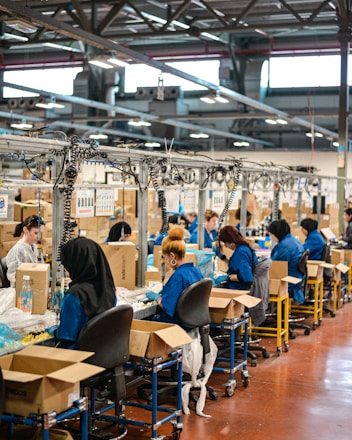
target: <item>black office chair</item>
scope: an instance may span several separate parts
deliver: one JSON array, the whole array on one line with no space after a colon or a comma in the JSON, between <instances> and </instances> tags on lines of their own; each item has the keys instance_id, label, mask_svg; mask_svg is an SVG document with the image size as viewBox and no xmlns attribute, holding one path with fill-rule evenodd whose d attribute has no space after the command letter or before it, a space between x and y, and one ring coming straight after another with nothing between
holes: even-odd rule
<instances>
[{"instance_id":1,"label":"black office chair","mask_svg":"<svg viewBox=\"0 0 352 440\"><path fill-rule=\"evenodd\" d=\"M302 284L302 289L305 299L309 297L308 274L308 270L307 265L309 254L309 250L307 249L303 253L298 262L298 271L303 275ZM289 337L294 340L296 336L293 329L304 329L304 334L309 336L310 332L310 326L301 322L306 319L306 315L298 315L290 314L289 319Z\"/></svg>"},{"instance_id":2,"label":"black office chair","mask_svg":"<svg viewBox=\"0 0 352 440\"><path fill-rule=\"evenodd\" d=\"M10 282L7 277L7 268L6 257L1 257L0 260L0 287L5 288L10 287Z\"/></svg>"},{"instance_id":3,"label":"black office chair","mask_svg":"<svg viewBox=\"0 0 352 440\"><path fill-rule=\"evenodd\" d=\"M324 268L324 291L327 291L327 297L324 296L323 301L323 305L327 300L331 298L332 292L332 288L333 270L330 268ZM327 263L331 263L331 248L329 243L326 243L323 249L322 254L321 260ZM335 317L336 315L334 311L330 308L323 306L323 311L330 314L331 317Z\"/></svg>"},{"instance_id":4,"label":"black office chair","mask_svg":"<svg viewBox=\"0 0 352 440\"><path fill-rule=\"evenodd\" d=\"M202 362L204 365L206 356L210 351L210 324L211 320L209 310L209 299L212 287L212 280L208 278L204 278L186 288L182 293L177 302L175 314L182 326L192 329L199 328L201 343L203 350L203 357ZM163 381L158 388L158 396L176 394L176 389L175 385L176 377L176 372L174 368L171 369L170 385ZM150 402L152 398L151 394L146 395L145 391L150 388L150 384L144 384L138 387L138 395L142 398L147 398ZM216 400L218 396L216 392L211 387L206 386L211 400ZM190 396L192 401L197 401L197 398L193 392L196 388L192 388Z\"/></svg>"},{"instance_id":5,"label":"black office chair","mask_svg":"<svg viewBox=\"0 0 352 440\"><path fill-rule=\"evenodd\" d=\"M90 390L90 415L89 428L90 438L95 438L92 433L99 430L96 427L95 422L99 420L99 411L96 411L96 389L100 390L100 395L109 400L115 402L115 415L119 416L119 401L125 397L126 391L124 369L124 364L129 358L129 341L133 312L132 306L127 304L121 304L106 311L92 318L80 332L76 349L86 351L91 351L96 353L89 358L85 362L105 368L106 370L81 382L81 387L85 393L88 387ZM119 438L123 437L127 431L126 425L124 425L124 431Z\"/></svg>"}]
</instances>

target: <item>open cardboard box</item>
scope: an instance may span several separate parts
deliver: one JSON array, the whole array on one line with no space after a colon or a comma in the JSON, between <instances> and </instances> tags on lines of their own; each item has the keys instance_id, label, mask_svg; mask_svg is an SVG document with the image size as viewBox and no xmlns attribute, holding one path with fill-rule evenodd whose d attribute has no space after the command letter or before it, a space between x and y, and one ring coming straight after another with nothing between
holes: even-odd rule
<instances>
[{"instance_id":1,"label":"open cardboard box","mask_svg":"<svg viewBox=\"0 0 352 440\"><path fill-rule=\"evenodd\" d=\"M288 275L288 261L272 261L269 271L269 291L270 295L281 296L285 296L288 292L288 283L298 284L301 280L300 278L294 277Z\"/></svg>"},{"instance_id":2,"label":"open cardboard box","mask_svg":"<svg viewBox=\"0 0 352 440\"><path fill-rule=\"evenodd\" d=\"M167 359L169 354L176 348L182 345L193 342L188 334L179 326L175 324L152 321L132 319L129 348L131 357L146 358L160 358Z\"/></svg>"},{"instance_id":3,"label":"open cardboard box","mask_svg":"<svg viewBox=\"0 0 352 440\"><path fill-rule=\"evenodd\" d=\"M211 293L209 300L209 309L212 323L223 323L224 319L240 318L243 313L245 307L251 308L258 304L262 299L248 295L249 291L239 290L234 290L230 289L213 287Z\"/></svg>"},{"instance_id":4,"label":"open cardboard box","mask_svg":"<svg viewBox=\"0 0 352 440\"><path fill-rule=\"evenodd\" d=\"M61 412L71 407L74 401L80 397L80 381L101 372L104 368L81 362L89 357L94 353L83 351L62 349L42 346L31 345L18 352L0 357L0 365L5 383L5 412L27 417L30 413L43 414L53 411Z\"/></svg>"},{"instance_id":5,"label":"open cardboard box","mask_svg":"<svg viewBox=\"0 0 352 440\"><path fill-rule=\"evenodd\" d=\"M344 253L345 255L345 250L343 249L332 249L331 252L331 263L337 265L344 262L345 258Z\"/></svg>"},{"instance_id":6,"label":"open cardboard box","mask_svg":"<svg viewBox=\"0 0 352 440\"><path fill-rule=\"evenodd\" d=\"M308 260L307 264L308 278L311 280L322 280L324 277L324 268L327 268L332 269L336 266L334 264L319 260Z\"/></svg>"}]
</instances>

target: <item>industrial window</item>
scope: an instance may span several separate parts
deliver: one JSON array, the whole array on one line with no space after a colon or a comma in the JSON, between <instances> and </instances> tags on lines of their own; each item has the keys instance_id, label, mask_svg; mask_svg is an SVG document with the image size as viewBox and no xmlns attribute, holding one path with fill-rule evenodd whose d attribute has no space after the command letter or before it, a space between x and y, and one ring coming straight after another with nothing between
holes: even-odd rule
<instances>
[{"instance_id":1,"label":"industrial window","mask_svg":"<svg viewBox=\"0 0 352 440\"><path fill-rule=\"evenodd\" d=\"M4 71L4 81L7 82L24 86L36 89L64 95L73 95L73 82L77 74L82 71L82 67L76 67L74 68L42 69L38 69L15 71ZM6 87L4 87L4 98L23 97L37 96L36 94Z\"/></svg>"},{"instance_id":2,"label":"industrial window","mask_svg":"<svg viewBox=\"0 0 352 440\"><path fill-rule=\"evenodd\" d=\"M158 86L158 82L161 71L153 67L141 64L134 64L126 67L125 76L125 93L132 93L136 92L137 87L154 87ZM209 61L175 62L165 64L213 84L219 85L219 61L215 60ZM180 86L182 90L186 91L193 90L204 90L206 88L197 84L167 73L162 73L163 86Z\"/></svg>"},{"instance_id":3,"label":"industrial window","mask_svg":"<svg viewBox=\"0 0 352 440\"><path fill-rule=\"evenodd\" d=\"M308 56L280 57L270 58L269 63L264 63L262 69L262 85L265 86L263 78L268 78L267 86L271 88L316 87L338 87L340 83L340 57L337 55L326 55L322 56ZM352 84L352 77L350 73L348 83Z\"/></svg>"}]
</instances>

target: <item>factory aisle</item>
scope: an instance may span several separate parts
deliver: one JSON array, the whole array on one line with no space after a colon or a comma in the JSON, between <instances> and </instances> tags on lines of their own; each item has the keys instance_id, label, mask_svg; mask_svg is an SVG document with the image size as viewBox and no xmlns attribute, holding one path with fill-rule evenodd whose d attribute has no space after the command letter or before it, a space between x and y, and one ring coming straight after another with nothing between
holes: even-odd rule
<instances>
[{"instance_id":1,"label":"factory aisle","mask_svg":"<svg viewBox=\"0 0 352 440\"><path fill-rule=\"evenodd\" d=\"M325 315L322 324L307 337L302 331L296 330L297 338L289 341L289 351L277 356L275 338L267 338L261 342L270 353L270 358L266 359L258 356L257 367L247 367L250 375L249 386L245 388L242 383L240 371L236 373L237 386L233 397L225 397L224 386L230 375L223 373L213 373L208 383L220 394L217 401L207 400L204 412L213 417L207 418L197 416L191 407L191 415L182 415L183 429L180 438L186 440L236 439L263 440L350 440L352 436L352 303L346 303L337 313L335 318ZM126 440L142 440L151 438L151 430L128 425ZM149 421L150 413L134 408L126 407L126 418ZM158 429L158 435L171 440L172 424L169 423ZM128 397L132 400L136 398L133 387L128 387ZM0 439L7 439L6 429L0 429ZM27 439L34 437L24 437L23 432L14 438Z\"/></svg>"},{"instance_id":2,"label":"factory aisle","mask_svg":"<svg viewBox=\"0 0 352 440\"><path fill-rule=\"evenodd\" d=\"M265 345L271 356L267 359L258 356L257 367L248 367L250 375L249 387L244 388L241 381L240 372L236 372L237 386L233 397L224 397L224 384L229 377L224 373L213 373L209 381L219 394L218 401L206 400L205 413L213 416L209 418L198 417L191 409L191 414L183 417L183 431L180 437L186 440L220 439L277 440L350 440L352 436L352 303L345 303L333 319L326 313L320 326L306 337L301 330L296 330L297 338L289 341L289 352L283 352L279 358L276 353L275 338L262 339L261 345ZM150 439L150 432L129 426L126 439ZM171 428L168 424L157 432L171 438Z\"/></svg>"}]
</instances>

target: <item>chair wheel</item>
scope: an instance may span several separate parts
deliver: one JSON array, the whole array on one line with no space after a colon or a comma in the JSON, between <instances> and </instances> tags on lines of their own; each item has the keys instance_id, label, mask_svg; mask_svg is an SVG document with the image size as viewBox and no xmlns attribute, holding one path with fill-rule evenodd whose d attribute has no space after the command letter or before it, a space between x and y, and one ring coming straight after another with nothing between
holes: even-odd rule
<instances>
[{"instance_id":1,"label":"chair wheel","mask_svg":"<svg viewBox=\"0 0 352 440\"><path fill-rule=\"evenodd\" d=\"M305 329L304 334L306 335L310 335L310 329Z\"/></svg>"},{"instance_id":2,"label":"chair wheel","mask_svg":"<svg viewBox=\"0 0 352 440\"><path fill-rule=\"evenodd\" d=\"M269 354L266 350L264 351L263 352L263 358L266 359L270 358L270 352Z\"/></svg>"},{"instance_id":3,"label":"chair wheel","mask_svg":"<svg viewBox=\"0 0 352 440\"><path fill-rule=\"evenodd\" d=\"M218 395L215 391L211 390L213 391L209 391L209 396L210 400L218 400Z\"/></svg>"}]
</instances>

